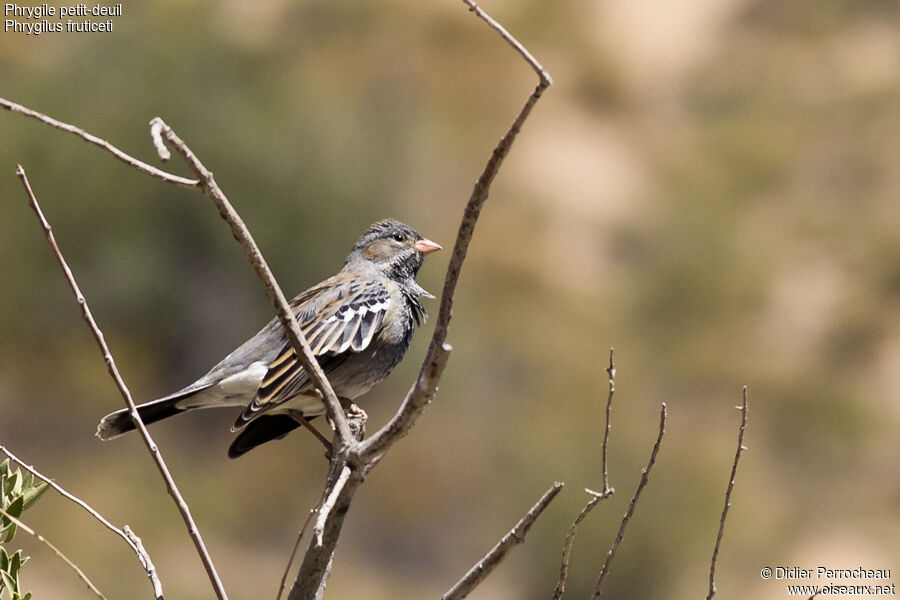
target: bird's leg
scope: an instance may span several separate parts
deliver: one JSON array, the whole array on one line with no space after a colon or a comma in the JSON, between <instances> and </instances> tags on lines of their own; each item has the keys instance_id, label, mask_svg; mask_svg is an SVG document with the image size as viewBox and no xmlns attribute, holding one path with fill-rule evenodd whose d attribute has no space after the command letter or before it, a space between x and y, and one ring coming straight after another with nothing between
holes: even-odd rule
<instances>
[{"instance_id":1,"label":"bird's leg","mask_svg":"<svg viewBox=\"0 0 900 600\"><path fill-rule=\"evenodd\" d=\"M367 413L352 401L346 398L341 397L339 399L348 421L349 426L357 441L361 441L365 436L365 427L367 420Z\"/></svg>"},{"instance_id":2,"label":"bird's leg","mask_svg":"<svg viewBox=\"0 0 900 600\"><path fill-rule=\"evenodd\" d=\"M308 430L322 443L326 450L326 455L330 456L332 448L331 442L324 437L303 415L298 412L291 413L291 415L299 424Z\"/></svg>"}]
</instances>

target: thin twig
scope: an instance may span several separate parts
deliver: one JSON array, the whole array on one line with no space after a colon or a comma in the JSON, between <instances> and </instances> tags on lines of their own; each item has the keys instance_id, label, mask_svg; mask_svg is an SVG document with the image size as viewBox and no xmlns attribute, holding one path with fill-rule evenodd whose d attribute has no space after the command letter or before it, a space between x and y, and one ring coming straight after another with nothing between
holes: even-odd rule
<instances>
[{"instance_id":1,"label":"thin twig","mask_svg":"<svg viewBox=\"0 0 900 600\"><path fill-rule=\"evenodd\" d=\"M616 536L603 564L592 598L593 599L599 598L612 561L623 539L626 527L634 512L641 493L648 482L650 472L656 460L665 431L667 412L666 404L662 402L658 434L647 465L642 471L642 476L638 486L630 501Z\"/></svg>"},{"instance_id":2,"label":"thin twig","mask_svg":"<svg viewBox=\"0 0 900 600\"><path fill-rule=\"evenodd\" d=\"M304 534L312 519L313 515L317 514L325 498L325 494L323 494L316 506L310 509L298 533L290 555L289 560L281 579L276 600L280 600L286 588L287 579Z\"/></svg>"},{"instance_id":3,"label":"thin twig","mask_svg":"<svg viewBox=\"0 0 900 600\"><path fill-rule=\"evenodd\" d=\"M351 474L351 470L348 466L344 465L333 487L332 487L322 503L317 515L316 521L313 529L314 543L321 546L323 543L323 537L325 524L331 512L334 508L336 502Z\"/></svg>"},{"instance_id":4,"label":"thin twig","mask_svg":"<svg viewBox=\"0 0 900 600\"><path fill-rule=\"evenodd\" d=\"M4 446L0 444L0 451L35 477L45 482L58 493L65 498L82 508L112 532L123 538L136 554L153 587L155 598L159 599L163 597L162 588L154 565L149 555L144 548L139 537L134 534L126 525L123 529L119 529L84 501L68 492L51 479L38 472L34 467L25 463Z\"/></svg>"},{"instance_id":5,"label":"thin twig","mask_svg":"<svg viewBox=\"0 0 900 600\"><path fill-rule=\"evenodd\" d=\"M573 522L566 536L560 568L560 572L554 592L553 600L560 600L564 594L572 548L577 529L580 524L601 501L613 495L615 490L609 486L608 467L608 444L611 425L610 419L612 402L615 391L615 380L614 349L611 347L609 355L609 365L607 369L608 379L608 392L605 415L605 430L601 447L602 453L602 479L603 489L600 493L588 489L584 490L592 497Z\"/></svg>"},{"instance_id":6,"label":"thin twig","mask_svg":"<svg viewBox=\"0 0 900 600\"><path fill-rule=\"evenodd\" d=\"M184 500L156 444L141 420L130 392L118 370L113 357L81 291L57 244L50 225L43 213L34 194L23 167L19 164L17 173L28 195L30 204L44 230L48 241L81 308L83 317L90 329L99 347L110 374L121 394L129 410L130 414L164 481L168 492L175 502L182 517L218 598L222 600L227 600L227 595L187 504Z\"/></svg>"},{"instance_id":7,"label":"thin twig","mask_svg":"<svg viewBox=\"0 0 900 600\"><path fill-rule=\"evenodd\" d=\"M33 536L40 542L46 545L52 551L72 569L76 572L76 573L88 587L92 591L101 599L106 600L105 596L96 587L87 577L81 569L48 540L23 523L22 521L11 515L0 507L0 513L15 524L18 528Z\"/></svg>"},{"instance_id":8,"label":"thin twig","mask_svg":"<svg viewBox=\"0 0 900 600\"><path fill-rule=\"evenodd\" d=\"M538 75L544 87L549 87L552 83L552 79L550 75L530 52L498 22L487 14L472 0L463 0L470 10L487 23L494 29L525 59Z\"/></svg>"},{"instance_id":9,"label":"thin twig","mask_svg":"<svg viewBox=\"0 0 900 600\"><path fill-rule=\"evenodd\" d=\"M119 149L108 141L86 132L81 128L59 121L48 116L0 97L0 106L14 112L37 120L60 130L71 133L84 140L109 152L120 161L140 171L169 183L194 190L200 188L200 182L172 174L157 168L131 156Z\"/></svg>"},{"instance_id":10,"label":"thin twig","mask_svg":"<svg viewBox=\"0 0 900 600\"><path fill-rule=\"evenodd\" d=\"M157 117L151 121L151 131L154 137L162 137L184 160L200 181L202 191L215 205L223 219L228 223L235 238L241 245L261 281L291 344L304 369L323 396L323 400L329 417L335 425L335 432L340 445L353 445L353 439L339 402L299 326L296 317L252 235L215 180L212 172L208 170L178 135L161 118Z\"/></svg>"},{"instance_id":11,"label":"thin twig","mask_svg":"<svg viewBox=\"0 0 900 600\"><path fill-rule=\"evenodd\" d=\"M609 358L609 365L607 369L608 379L608 395L605 414L605 430L602 445L602 482L603 486L602 493L607 496L615 492L609 485L608 466L608 444L611 426L611 410L613 398L615 391L615 376L616 372L614 362L614 349L610 347Z\"/></svg>"},{"instance_id":12,"label":"thin twig","mask_svg":"<svg viewBox=\"0 0 900 600\"><path fill-rule=\"evenodd\" d=\"M359 469L349 470L349 474L340 487L331 504L330 517L322 522L321 544L314 535L305 554L296 578L288 596L289 600L310 600L321 597L331 569L334 552L348 511L355 492L364 479ZM342 468L338 475L342 475L346 472ZM329 485L333 477L329 476Z\"/></svg>"},{"instance_id":13,"label":"thin twig","mask_svg":"<svg viewBox=\"0 0 900 600\"><path fill-rule=\"evenodd\" d=\"M465 597L502 562L513 546L523 542L528 531L536 520L563 488L563 482L555 482L543 495L538 501L498 543L477 563L449 590L442 596L441 600L459 600Z\"/></svg>"},{"instance_id":14,"label":"thin twig","mask_svg":"<svg viewBox=\"0 0 900 600\"><path fill-rule=\"evenodd\" d=\"M564 594L567 581L570 558L575 535L579 525L602 500L609 497L609 494L600 493L585 489L585 492L592 496L591 500L585 506L573 522L567 534L564 544L563 556L560 567L560 572L555 589L554 588L553 600L560 600Z\"/></svg>"},{"instance_id":15,"label":"thin twig","mask_svg":"<svg viewBox=\"0 0 900 600\"><path fill-rule=\"evenodd\" d=\"M741 412L741 421L739 429L737 448L731 470L729 482L726 489L724 505L722 511L716 540L710 564L709 579L709 589L707 600L711 600L716 592L715 573L720 546L723 536L725 523L728 511L731 505L731 496L734 485L739 461L745 448L743 441L748 415L748 391L745 385L742 391L742 405L737 407Z\"/></svg>"}]
</instances>

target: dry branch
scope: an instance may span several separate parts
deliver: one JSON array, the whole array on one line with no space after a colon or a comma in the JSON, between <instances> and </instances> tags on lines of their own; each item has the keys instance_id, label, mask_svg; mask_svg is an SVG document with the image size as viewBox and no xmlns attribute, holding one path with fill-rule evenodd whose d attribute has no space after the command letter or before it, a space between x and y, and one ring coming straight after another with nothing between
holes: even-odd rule
<instances>
[{"instance_id":1,"label":"dry branch","mask_svg":"<svg viewBox=\"0 0 900 600\"><path fill-rule=\"evenodd\" d=\"M140 538L126 525L123 529L119 529L84 501L70 493L49 478L40 473L32 466L25 463L1 444L0 451L28 471L35 477L45 482L58 493L68 500L78 505L111 531L123 538L136 554L153 587L154 597L158 600L163 598L162 586L151 558L144 548Z\"/></svg>"},{"instance_id":2,"label":"dry branch","mask_svg":"<svg viewBox=\"0 0 900 600\"><path fill-rule=\"evenodd\" d=\"M200 188L200 182L172 174L161 170L129 155L107 141L89 133L78 127L59 121L41 113L0 97L0 106L11 111L34 119L63 131L71 133L87 142L107 150L116 158L122 162L140 171L172 184L192 189Z\"/></svg>"},{"instance_id":3,"label":"dry branch","mask_svg":"<svg viewBox=\"0 0 900 600\"><path fill-rule=\"evenodd\" d=\"M715 578L715 573L720 546L723 536L725 523L728 511L731 505L731 496L735 482L736 474L739 461L745 448L743 441L748 415L748 394L746 385L742 392L742 405L737 407L741 412L741 421L739 429L737 448L731 470L729 482L726 489L724 504L720 519L716 541L710 563L709 580L709 589L707 600L711 600L716 593Z\"/></svg>"},{"instance_id":4,"label":"dry branch","mask_svg":"<svg viewBox=\"0 0 900 600\"><path fill-rule=\"evenodd\" d=\"M638 486L630 501L616 536L603 564L592 598L593 599L599 598L612 561L623 538L627 524L633 515L641 493L648 482L650 472L655 463L665 431L667 412L666 404L664 402L661 407L658 434L647 465L642 471L642 476Z\"/></svg>"},{"instance_id":5,"label":"dry branch","mask_svg":"<svg viewBox=\"0 0 900 600\"><path fill-rule=\"evenodd\" d=\"M408 432L434 396L452 348L446 341L452 310L453 300L460 273L481 210L488 197L491 184L528 116L545 89L551 84L551 78L531 54L500 25L469 0L463 0L472 11L511 44L538 74L539 82L508 130L493 151L476 183L465 208L446 274L434 333L420 371L397 412L386 425L346 455L353 468L352 472L336 501L337 510L333 510L323 524L322 544L311 541L290 595L290 600L310 600L320 595L327 576L341 527L354 491L365 475L383 456L388 449Z\"/></svg>"},{"instance_id":6,"label":"dry branch","mask_svg":"<svg viewBox=\"0 0 900 600\"><path fill-rule=\"evenodd\" d=\"M554 592L553 600L560 600L564 594L572 548L577 529L580 524L601 501L611 496L615 490L609 486L608 465L608 444L611 425L610 419L612 402L615 391L615 378L614 351L611 347L609 355L609 365L607 369L608 379L608 391L605 415L605 430L601 446L602 464L602 482L603 488L601 492L596 492L589 489L584 490L592 497L573 522L567 534L564 544L563 555L560 567L560 572Z\"/></svg>"},{"instance_id":7,"label":"dry branch","mask_svg":"<svg viewBox=\"0 0 900 600\"><path fill-rule=\"evenodd\" d=\"M21 180L29 199L30 204L40 223L57 260L81 308L83 317L92 332L107 365L108 370L127 406L140 434L152 457L171 497L175 502L219 600L227 600L227 595L187 504L184 500L157 446L140 418L131 394L119 372L102 332L93 317L86 300L57 244L51 227L44 215L33 192L24 169L20 164L17 169L17 175Z\"/></svg>"},{"instance_id":8,"label":"dry branch","mask_svg":"<svg viewBox=\"0 0 900 600\"><path fill-rule=\"evenodd\" d=\"M436 392L437 385L452 349L446 340L450 322L455 291L463 264L481 211L489 195L491 185L530 112L545 90L552 82L551 77L527 50L497 22L470 0L463 0L470 10L500 34L526 61L538 75L539 83L528 98L510 127L493 151L476 183L465 208L447 270L434 332L425 360L416 381L406 396L400 409L390 422L364 442L359 453L363 462L370 462L380 455L398 439L407 433Z\"/></svg>"},{"instance_id":9,"label":"dry branch","mask_svg":"<svg viewBox=\"0 0 900 600\"><path fill-rule=\"evenodd\" d=\"M563 483L556 481L506 535L448 591L442 596L441 600L460 600L464 598L493 571L496 566L500 564L514 545L524 542L525 535L536 520L563 488Z\"/></svg>"}]
</instances>

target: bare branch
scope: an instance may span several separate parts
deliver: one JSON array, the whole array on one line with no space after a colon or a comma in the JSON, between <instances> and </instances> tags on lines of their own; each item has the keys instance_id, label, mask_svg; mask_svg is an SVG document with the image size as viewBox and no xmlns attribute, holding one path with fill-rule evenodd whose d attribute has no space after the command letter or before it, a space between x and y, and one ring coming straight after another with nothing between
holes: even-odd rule
<instances>
[{"instance_id":1,"label":"bare branch","mask_svg":"<svg viewBox=\"0 0 900 600\"><path fill-rule=\"evenodd\" d=\"M53 127L73 134L80 138L109 152L120 161L138 170L168 183L192 189L200 189L200 182L172 174L159 169L129 155L105 140L89 133L75 126L59 121L48 116L0 97L0 106L9 110L37 120Z\"/></svg>"},{"instance_id":2,"label":"bare branch","mask_svg":"<svg viewBox=\"0 0 900 600\"><path fill-rule=\"evenodd\" d=\"M552 80L530 53L498 23L470 0L462 0L475 14L503 36L539 74L539 83L527 100L512 124L493 151L476 183L465 208L447 270L437 319L432 339L422 367L415 382L407 394L400 408L391 421L362 444L359 453L362 463L370 462L408 432L424 409L434 396L452 347L446 343L455 291L461 270L481 210L489 195L491 185L511 147L532 109Z\"/></svg>"},{"instance_id":3,"label":"bare branch","mask_svg":"<svg viewBox=\"0 0 900 600\"><path fill-rule=\"evenodd\" d=\"M153 587L155 598L162 599L163 595L161 584L157 575L155 567L149 555L144 548L139 537L134 534L126 525L123 529L119 529L84 501L68 492L51 479L38 472L34 467L25 463L4 446L0 444L0 451L28 471L35 477L45 482L59 494L82 508L107 528L124 539L136 554Z\"/></svg>"},{"instance_id":4,"label":"bare branch","mask_svg":"<svg viewBox=\"0 0 900 600\"><path fill-rule=\"evenodd\" d=\"M313 529L314 543L320 546L323 544L323 537L325 524L332 511L339 496L347 482L351 474L351 470L348 466L344 465L335 483L322 503L317 515L316 521Z\"/></svg>"},{"instance_id":5,"label":"bare branch","mask_svg":"<svg viewBox=\"0 0 900 600\"><path fill-rule=\"evenodd\" d=\"M310 509L305 520L299 531L290 555L289 560L281 579L276 600L280 600L285 590L287 578L295 558L304 534L312 519L313 515L317 514L321 505L326 496L323 494L316 506Z\"/></svg>"},{"instance_id":6,"label":"bare branch","mask_svg":"<svg viewBox=\"0 0 900 600\"><path fill-rule=\"evenodd\" d=\"M744 433L748 417L748 391L745 385L742 392L742 406L737 407L741 412L741 421L739 429L737 449L735 454L728 485L726 490L724 506L721 515L716 541L710 563L709 580L709 589L707 600L711 600L716 593L715 576L718 555L723 535L725 523L728 511L731 505L731 496L735 482L736 474L739 461L745 448L743 444Z\"/></svg>"},{"instance_id":7,"label":"bare branch","mask_svg":"<svg viewBox=\"0 0 900 600\"><path fill-rule=\"evenodd\" d=\"M613 495L615 490L609 486L608 469L608 444L611 425L610 419L612 402L615 391L615 380L614 349L610 348L609 365L607 369L608 379L608 393L605 416L605 430L602 445L602 479L603 489L600 493L588 489L584 490L592 497L573 522L567 534L564 544L563 555L560 568L560 574L554 591L553 600L559 600L564 594L572 548L577 529L580 524L601 501Z\"/></svg>"},{"instance_id":8,"label":"bare branch","mask_svg":"<svg viewBox=\"0 0 900 600\"><path fill-rule=\"evenodd\" d=\"M320 596L330 567L338 534L356 486L392 445L409 431L434 395L452 349L446 341L457 282L481 210L488 196L492 182L533 107L551 81L537 62L509 33L472 3L464 0L470 8L515 47L539 74L539 83L506 133L495 148L476 184L465 208L443 286L440 306L433 336L419 373L397 412L388 423L368 439L361 442L346 455L353 471L335 502L335 508L323 522L322 545L311 543L291 591L290 600L309 599Z\"/></svg>"},{"instance_id":9,"label":"bare branch","mask_svg":"<svg viewBox=\"0 0 900 600\"><path fill-rule=\"evenodd\" d=\"M155 137L161 136L184 160L199 179L203 193L213 202L222 218L228 223L235 238L241 245L261 281L294 350L306 372L322 395L329 417L336 426L335 432L340 444L345 445L352 443L352 435L337 398L298 324L295 315L250 232L214 179L212 172L208 170L177 134L161 118L157 117L151 121L151 131Z\"/></svg>"},{"instance_id":10,"label":"bare branch","mask_svg":"<svg viewBox=\"0 0 900 600\"><path fill-rule=\"evenodd\" d=\"M490 27L494 29L525 59L538 75L544 87L549 87L552 83L552 78L532 54L499 23L487 14L472 0L463 0L470 10L487 23Z\"/></svg>"},{"instance_id":11,"label":"bare branch","mask_svg":"<svg viewBox=\"0 0 900 600\"><path fill-rule=\"evenodd\" d=\"M1 508L0 513L15 524L18 528L33 536L40 542L44 544L71 568L86 584L91 591L101 599L106 600L105 596L96 587L87 577L81 569L48 540L23 523L23 522Z\"/></svg>"},{"instance_id":12,"label":"bare branch","mask_svg":"<svg viewBox=\"0 0 900 600\"><path fill-rule=\"evenodd\" d=\"M615 492L609 485L608 468L608 444L611 425L610 417L613 397L615 393L615 376L616 372L614 362L614 349L610 347L609 358L609 365L607 369L608 379L608 395L605 416L605 430L602 445L602 481L603 485L602 494L608 496Z\"/></svg>"},{"instance_id":13,"label":"bare branch","mask_svg":"<svg viewBox=\"0 0 900 600\"><path fill-rule=\"evenodd\" d=\"M79 287L57 244L50 225L43 213L34 194L23 167L19 165L16 174L21 180L29 198L30 204L44 230L47 239L81 308L83 317L90 329L100 349L112 378L120 392L129 410L130 414L164 481L168 492L175 502L183 519L218 598L222 600L226 600L227 596L188 506L177 487L158 448L140 418L131 394L119 372L114 359Z\"/></svg>"},{"instance_id":14,"label":"bare branch","mask_svg":"<svg viewBox=\"0 0 900 600\"><path fill-rule=\"evenodd\" d=\"M358 469L352 470L345 466L339 472L340 486L336 485L328 491L338 490L330 504L329 518L322 520L319 533L313 536L289 595L289 600L312 600L321 596L330 571L334 553L345 518L356 490L363 480L362 475Z\"/></svg>"},{"instance_id":15,"label":"bare branch","mask_svg":"<svg viewBox=\"0 0 900 600\"><path fill-rule=\"evenodd\" d=\"M656 460L665 431L667 412L666 404L662 403L661 409L658 435L646 467L642 471L642 477L625 513L614 541L603 564L592 598L593 599L599 598L612 561L623 539L626 527L633 514L640 496L648 481L650 472Z\"/></svg>"},{"instance_id":16,"label":"bare branch","mask_svg":"<svg viewBox=\"0 0 900 600\"><path fill-rule=\"evenodd\" d=\"M560 492L565 484L556 481L543 495L538 501L498 543L477 563L448 591L442 596L441 600L459 600L464 598L492 572L494 568L502 562L513 546L523 542L528 531L535 521Z\"/></svg>"}]
</instances>

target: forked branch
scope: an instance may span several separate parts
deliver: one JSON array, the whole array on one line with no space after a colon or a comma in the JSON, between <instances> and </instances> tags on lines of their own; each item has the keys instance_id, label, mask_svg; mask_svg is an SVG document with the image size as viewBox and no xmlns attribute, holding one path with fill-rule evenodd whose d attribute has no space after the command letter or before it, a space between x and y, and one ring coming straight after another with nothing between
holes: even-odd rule
<instances>
[{"instance_id":1,"label":"forked branch","mask_svg":"<svg viewBox=\"0 0 900 600\"><path fill-rule=\"evenodd\" d=\"M355 477L362 477L378 462L394 443L407 434L435 394L452 348L446 341L452 313L453 300L459 277L479 215L489 195L491 185L530 112L544 91L551 83L551 78L529 52L498 23L469 0L462 0L472 11L511 44L538 74L539 82L505 134L493 151L476 183L465 208L447 270L434 332L422 366L415 381L407 393L398 411L386 425L363 442L347 457L358 469L344 488L344 494L353 494ZM318 597L328 570L322 567L330 564L338 537L325 535L322 545L311 542L291 592L290 600L308 600ZM324 525L337 521L330 530L338 532L347 510L332 511ZM346 501L349 507L349 496Z\"/></svg>"},{"instance_id":2,"label":"forked branch","mask_svg":"<svg viewBox=\"0 0 900 600\"><path fill-rule=\"evenodd\" d=\"M667 408L664 402L661 407L658 435L654 445L647 465L642 471L642 476L638 486L630 501L617 533L604 562L601 569L592 599L598 599L602 593L602 589L613 559L624 537L626 527L633 515L639 498L649 479L650 472L655 463L665 431L665 427L667 415Z\"/></svg>"},{"instance_id":3,"label":"forked branch","mask_svg":"<svg viewBox=\"0 0 900 600\"><path fill-rule=\"evenodd\" d=\"M553 600L560 600L565 592L565 586L567 581L570 558L575 536L579 525L601 501L611 496L615 490L609 486L608 463L608 445L611 426L610 418L613 397L615 393L615 380L614 349L610 348L609 365L607 369L608 379L608 391L605 415L605 429L601 446L602 480L603 489L599 492L588 489L584 490L592 497L572 523L565 540L559 576L554 591Z\"/></svg>"},{"instance_id":4,"label":"forked branch","mask_svg":"<svg viewBox=\"0 0 900 600\"><path fill-rule=\"evenodd\" d=\"M51 479L38 472L34 467L25 463L4 446L0 444L0 451L35 477L45 482L63 497L79 506L111 531L123 538L136 554L153 587L154 597L158 600L163 598L162 586L151 558L144 548L140 538L133 533L126 525L123 529L119 529L84 501L67 491Z\"/></svg>"}]
</instances>

